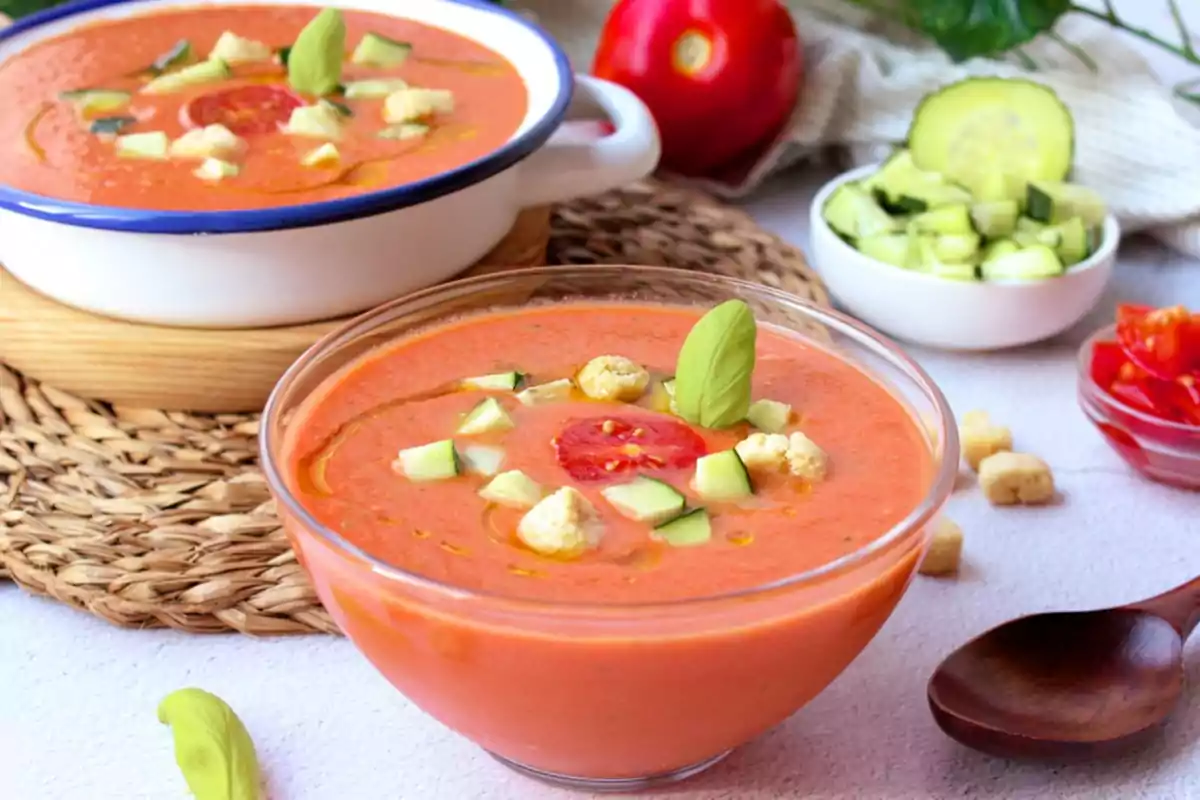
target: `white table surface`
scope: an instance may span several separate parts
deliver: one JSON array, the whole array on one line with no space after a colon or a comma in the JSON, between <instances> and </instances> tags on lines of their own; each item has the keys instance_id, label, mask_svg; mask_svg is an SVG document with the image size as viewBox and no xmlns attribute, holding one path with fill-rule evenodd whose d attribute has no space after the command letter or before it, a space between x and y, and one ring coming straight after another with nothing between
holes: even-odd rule
<instances>
[{"instance_id":1,"label":"white table surface","mask_svg":"<svg viewBox=\"0 0 1200 800\"><path fill-rule=\"evenodd\" d=\"M699 800L807 797L871 800L930 798L1059 798L1180 800L1200 797L1200 702L1185 704L1159 741L1142 753L1111 763L1076 766L1014 765L965 750L939 733L925 705L925 681L939 660L968 638L1008 618L1042 610L1106 606L1149 596L1200 574L1200 496L1147 483L1131 474L1084 419L1076 404L1073 359L1083 336L1109 319L1118 298L1156 304L1183 303L1200 309L1200 266L1146 241L1131 241L1122 249L1120 270L1101 308L1069 335L1043 345L1003 354L966 356L913 350L943 388L957 412L983 407L1013 428L1018 445L1050 461L1065 497L1063 504L1043 509L993 510L974 490L956 494L949 511L966 530L966 566L958 581L918 580L876 640L826 692L776 730L740 750L713 771L663 796ZM12 800L156 800L188 796L173 759L170 732L154 718L158 699L176 688L197 684L226 698L245 720L259 748L273 800L541 800L576 796L519 778L427 717L391 688L345 640L327 636L258 640L236 635L198 636L158 630L126 631L48 600L30 597L11 585L0 585L0 796ZM777 179L748 206L765 227L803 245L805 208L820 175L811 170ZM1190 681L1200 685L1200 646L1190 650Z\"/></svg>"}]
</instances>

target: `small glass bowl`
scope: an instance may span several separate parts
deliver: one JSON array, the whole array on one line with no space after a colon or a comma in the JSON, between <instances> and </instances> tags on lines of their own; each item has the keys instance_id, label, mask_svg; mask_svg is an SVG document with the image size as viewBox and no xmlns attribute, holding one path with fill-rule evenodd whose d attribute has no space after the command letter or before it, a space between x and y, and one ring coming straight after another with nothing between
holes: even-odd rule
<instances>
[{"instance_id":1,"label":"small glass bowl","mask_svg":"<svg viewBox=\"0 0 1200 800\"><path fill-rule=\"evenodd\" d=\"M1200 490L1200 427L1161 419L1129 406L1111 395L1093 380L1091 366L1094 348L1099 343L1116 341L1114 324L1095 332L1082 346L1078 359L1078 395L1081 408L1111 446L1131 467L1152 480L1185 489Z\"/></svg>"},{"instance_id":2,"label":"small glass bowl","mask_svg":"<svg viewBox=\"0 0 1200 800\"><path fill-rule=\"evenodd\" d=\"M776 725L815 697L867 646L905 593L931 537L930 523L953 490L959 447L950 408L930 378L896 346L853 320L772 288L718 276L660 268L597 265L519 270L457 281L405 297L357 318L318 342L281 379L265 409L261 450L264 470L294 550L325 607L356 647L413 703L525 775L587 791L635 791L682 780L718 762L726 753ZM460 589L372 557L309 514L289 464L304 410L328 379L364 353L427 326L477 312L577 301L652 303L707 308L734 297L748 303L758 320L855 365L886 388L923 426L934 469L926 496L914 503L903 520L855 552L819 568L727 594L670 602L631 604L536 601ZM420 525L421 510L414 507L406 524Z\"/></svg>"}]
</instances>

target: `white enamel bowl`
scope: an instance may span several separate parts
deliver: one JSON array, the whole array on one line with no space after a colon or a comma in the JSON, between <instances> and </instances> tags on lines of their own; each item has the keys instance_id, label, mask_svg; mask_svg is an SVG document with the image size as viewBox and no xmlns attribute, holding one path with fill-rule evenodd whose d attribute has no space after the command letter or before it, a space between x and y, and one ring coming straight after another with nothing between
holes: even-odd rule
<instances>
[{"instance_id":1,"label":"white enamel bowl","mask_svg":"<svg viewBox=\"0 0 1200 800\"><path fill-rule=\"evenodd\" d=\"M169 212L99 207L59 201L0 185L0 260L15 277L56 300L100 314L158 324L206 327L258 327L307 322L351 314L446 279L472 265L504 237L522 209L607 190L648 175L658 163L658 132L646 107L626 89L598 79L573 75L563 52L539 27L517 14L478 0L328 0L333 6L384 13L403 8L402 16L456 32L495 50L515 66L528 88L528 111L517 132L498 150L476 161L426 180L335 201L251 211ZM100 19L120 18L192 3L175 0L81 0L22 20L0 32L0 63L38 41ZM562 135L559 130L573 100L605 113L615 129L609 136L587 139ZM214 4L238 5L247 0L206 0ZM293 4L287 0L253 0L257 3Z\"/></svg>"},{"instance_id":2,"label":"white enamel bowl","mask_svg":"<svg viewBox=\"0 0 1200 800\"><path fill-rule=\"evenodd\" d=\"M895 338L940 349L974 351L1003 349L1034 343L1062 333L1081 319L1096 305L1113 273L1120 234L1119 226L1111 214L1104 222L1101 242L1096 252L1060 277L1040 281L968 282L943 279L890 265L865 256L843 241L826 223L821 210L837 186L863 178L879 168L876 164L845 172L825 185L814 199L810 213L810 247L813 264L838 304L856 317Z\"/></svg>"}]
</instances>

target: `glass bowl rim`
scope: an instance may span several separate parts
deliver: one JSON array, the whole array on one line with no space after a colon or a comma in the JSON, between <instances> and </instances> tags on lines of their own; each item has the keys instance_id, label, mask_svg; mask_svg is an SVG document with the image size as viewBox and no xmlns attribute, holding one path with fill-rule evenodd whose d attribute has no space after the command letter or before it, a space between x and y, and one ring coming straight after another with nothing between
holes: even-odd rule
<instances>
[{"instance_id":1,"label":"glass bowl rim","mask_svg":"<svg viewBox=\"0 0 1200 800\"><path fill-rule=\"evenodd\" d=\"M716 603L747 600L812 583L865 562L872 556L913 535L934 517L952 492L957 479L959 443L953 413L946 398L931 377L896 344L857 320L779 289L739 278L678 268L605 264L547 266L510 270L454 280L405 295L352 318L325 335L293 362L273 389L262 414L259 442L260 462L269 487L283 511L331 547L364 563L376 574L448 598L494 602L520 610L642 614L655 611L670 611ZM673 600L626 603L537 599L465 588L414 573L375 557L316 520L289 490L272 453L278 406L294 382L334 343L357 329L359 336L394 319L393 311L415 302L437 300L439 295L455 296L473 288L539 278L602 277L606 273L619 277L638 276L742 291L797 311L849 338L900 370L930 400L938 415L943 456L927 492L918 505L888 531L854 551L821 566L763 584L725 592ZM910 413L911 404L901 401Z\"/></svg>"},{"instance_id":2,"label":"glass bowl rim","mask_svg":"<svg viewBox=\"0 0 1200 800\"><path fill-rule=\"evenodd\" d=\"M1111 323L1093 332L1080 347L1076 360L1078 381L1086 400L1099 405L1107 412L1117 411L1164 433L1174 432L1195 435L1200 433L1200 426L1159 418L1125 403L1112 395L1097 384L1091 373L1091 356L1096 345L1103 341L1116 341L1116 323Z\"/></svg>"}]
</instances>

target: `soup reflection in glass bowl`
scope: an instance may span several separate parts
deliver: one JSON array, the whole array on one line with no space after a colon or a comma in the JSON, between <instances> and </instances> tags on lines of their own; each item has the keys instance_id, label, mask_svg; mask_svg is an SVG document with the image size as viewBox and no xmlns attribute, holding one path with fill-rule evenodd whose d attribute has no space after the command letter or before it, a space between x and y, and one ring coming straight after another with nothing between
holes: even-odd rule
<instances>
[{"instance_id":1,"label":"soup reflection in glass bowl","mask_svg":"<svg viewBox=\"0 0 1200 800\"><path fill-rule=\"evenodd\" d=\"M281 379L265 411L262 459L289 537L326 607L351 640L398 689L432 716L526 774L586 788L630 789L688 777L785 719L825 688L866 646L903 596L928 540L927 525L951 492L959 449L950 412L937 387L900 350L854 321L772 289L732 279L658 268L592 266L525 270L451 283L392 303L351 322L315 346ZM758 322L749 419L716 429L685 422L673 395L677 357L690 330L711 307L733 299L744 301Z\"/></svg>"},{"instance_id":2,"label":"soup reflection in glass bowl","mask_svg":"<svg viewBox=\"0 0 1200 800\"><path fill-rule=\"evenodd\" d=\"M441 0L360 0L328 9L273 0L219 0L199 5L176 0L100 0L53 8L0 31L0 138L7 154L0 164L0 259L17 278L52 298L87 310L152 323L212 327L255 327L308 322L354 313L460 273L486 254L510 231L520 211L612 188L652 172L658 157L657 129L644 105L620 86L572 73L563 51L537 25L494 3ZM557 135L574 101L612 121L612 133L583 140Z\"/></svg>"}]
</instances>

